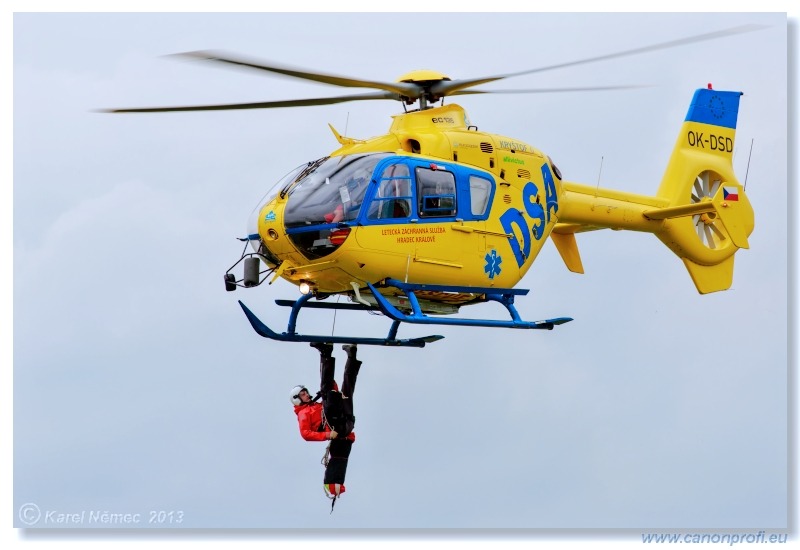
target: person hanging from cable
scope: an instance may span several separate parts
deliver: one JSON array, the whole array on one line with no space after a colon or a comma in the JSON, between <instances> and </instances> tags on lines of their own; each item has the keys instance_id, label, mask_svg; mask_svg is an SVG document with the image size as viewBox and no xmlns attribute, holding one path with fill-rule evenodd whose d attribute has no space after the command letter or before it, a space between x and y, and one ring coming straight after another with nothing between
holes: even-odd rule
<instances>
[{"instance_id":1,"label":"person hanging from cable","mask_svg":"<svg viewBox=\"0 0 800 550\"><path fill-rule=\"evenodd\" d=\"M348 356L340 391L334 379L335 367L335 359L332 354L333 346L328 343L311 343L320 353L320 390L313 399L307 388L301 384L291 389L290 398L297 416L300 435L307 441L330 441L323 462L326 468L323 482L326 493L332 500L332 511L336 500L345 490L344 482L349 456L355 437L354 429L355 417L353 413L353 395L358 374L362 362L357 359L357 345L342 345ZM322 403L316 403L321 396Z\"/></svg>"}]
</instances>

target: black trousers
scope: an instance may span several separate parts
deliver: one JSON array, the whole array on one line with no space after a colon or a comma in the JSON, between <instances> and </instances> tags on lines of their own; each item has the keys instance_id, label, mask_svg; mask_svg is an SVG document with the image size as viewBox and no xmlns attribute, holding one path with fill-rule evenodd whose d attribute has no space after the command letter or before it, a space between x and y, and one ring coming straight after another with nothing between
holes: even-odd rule
<instances>
[{"instance_id":1,"label":"black trousers","mask_svg":"<svg viewBox=\"0 0 800 550\"><path fill-rule=\"evenodd\" d=\"M339 439L345 437L353 431L355 418L353 412L353 396L359 370L362 363L356 359L348 358L345 368L341 392L334 391L335 358L331 356L321 357L320 366L320 390L323 402L323 407L326 420L333 430L337 431Z\"/></svg>"},{"instance_id":2,"label":"black trousers","mask_svg":"<svg viewBox=\"0 0 800 550\"><path fill-rule=\"evenodd\" d=\"M321 358L320 369L320 390L322 395L325 418L332 429L338 433L337 439L331 440L329 461L325 471L324 483L344 484L349 455L352 447L352 442L344 438L353 431L355 419L353 412L353 396L361 361L349 358L346 363L341 392L334 391L335 358L329 356Z\"/></svg>"}]
</instances>

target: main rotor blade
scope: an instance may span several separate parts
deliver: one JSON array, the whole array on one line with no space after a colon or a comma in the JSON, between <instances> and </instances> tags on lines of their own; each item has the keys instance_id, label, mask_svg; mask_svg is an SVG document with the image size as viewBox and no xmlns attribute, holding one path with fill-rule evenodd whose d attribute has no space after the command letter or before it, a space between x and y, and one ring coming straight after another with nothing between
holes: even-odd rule
<instances>
[{"instance_id":1,"label":"main rotor blade","mask_svg":"<svg viewBox=\"0 0 800 550\"><path fill-rule=\"evenodd\" d=\"M575 87L542 88L510 90L461 90L455 91L449 94L450 96L461 95L484 94L517 94L540 93L575 92L592 91L605 91L612 90L635 89L649 87L648 85L613 85L611 86Z\"/></svg>"},{"instance_id":2,"label":"main rotor blade","mask_svg":"<svg viewBox=\"0 0 800 550\"><path fill-rule=\"evenodd\" d=\"M114 113L135 113L158 112L201 111L224 110L255 109L311 106L341 103L350 101L387 99L396 100L400 99L399 95L389 92L374 92L370 93L334 97L307 99L233 104L185 106L117 109L102 110L99 112Z\"/></svg>"},{"instance_id":3,"label":"main rotor blade","mask_svg":"<svg viewBox=\"0 0 800 550\"><path fill-rule=\"evenodd\" d=\"M326 74L269 62L252 60L209 51L195 51L175 55L231 64L236 66L253 68L299 79L307 80L344 87L351 87L372 88L384 90L415 99L420 96L420 86L410 83L397 83L358 79L337 75Z\"/></svg>"},{"instance_id":4,"label":"main rotor blade","mask_svg":"<svg viewBox=\"0 0 800 550\"><path fill-rule=\"evenodd\" d=\"M472 79L455 80L438 82L431 88L431 92L438 96L452 95L455 91L481 84L503 79L579 65L593 63L606 60L631 56L690 44L764 29L765 25L750 24L741 26L651 45L593 57L512 73Z\"/></svg>"}]
</instances>

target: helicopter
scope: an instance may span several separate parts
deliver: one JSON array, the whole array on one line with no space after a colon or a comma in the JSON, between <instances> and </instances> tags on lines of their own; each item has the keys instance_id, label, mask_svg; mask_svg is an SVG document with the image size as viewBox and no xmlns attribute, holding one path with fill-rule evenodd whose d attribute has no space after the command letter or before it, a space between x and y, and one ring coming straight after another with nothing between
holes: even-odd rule
<instances>
[{"instance_id":1,"label":"helicopter","mask_svg":"<svg viewBox=\"0 0 800 550\"><path fill-rule=\"evenodd\" d=\"M493 91L472 89L478 85L546 70L628 56L758 30L759 26L749 25L576 61L507 74L460 80L432 70L411 71L394 82L367 80L306 70L219 52L190 52L176 55L343 87L368 88L378 91L332 97L234 104L112 109L104 112L134 113L301 107L369 100L395 100L403 105L386 134L366 139L348 138L329 126L340 147L330 153L293 169L271 187L249 217L242 255L224 274L225 290L256 287L282 278L298 287L302 296L295 300L276 300L277 306L291 307L286 332L275 332L239 301L252 327L260 336L284 342L320 342L419 347L444 338L440 335L398 339L401 323L549 330L573 320L567 316L529 322L521 318L513 302L530 291L515 287L529 270L547 240L553 242L569 272L584 273L575 234L602 229L651 232L683 261L699 294L722 291L731 287L735 251L749 247L748 238L754 228L754 211L731 165L741 91L718 91L710 85L695 90L660 184L653 197L566 181L551 157L523 140L477 130L461 105L444 103L444 97L470 94L608 90L634 86ZM382 314L392 321L385 338L304 334L297 332L298 315L303 308L361 311ZM500 303L511 319L464 318L457 315L463 307L486 302ZM233 273L242 263L242 276ZM345 295L350 301L330 300Z\"/></svg>"}]
</instances>

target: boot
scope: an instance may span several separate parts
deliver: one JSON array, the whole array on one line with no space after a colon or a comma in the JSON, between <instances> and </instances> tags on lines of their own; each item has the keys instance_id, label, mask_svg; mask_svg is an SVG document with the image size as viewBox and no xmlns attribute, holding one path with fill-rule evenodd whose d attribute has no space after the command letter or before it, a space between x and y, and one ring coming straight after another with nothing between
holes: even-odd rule
<instances>
[{"instance_id":1,"label":"boot","mask_svg":"<svg viewBox=\"0 0 800 550\"><path fill-rule=\"evenodd\" d=\"M342 346L342 348L347 354L349 359L355 360L356 359L357 349L357 345L355 344L346 344Z\"/></svg>"},{"instance_id":2,"label":"boot","mask_svg":"<svg viewBox=\"0 0 800 550\"><path fill-rule=\"evenodd\" d=\"M332 355L333 346L329 343L317 342L310 342L310 347L316 348L322 356L326 356L328 357Z\"/></svg>"}]
</instances>

